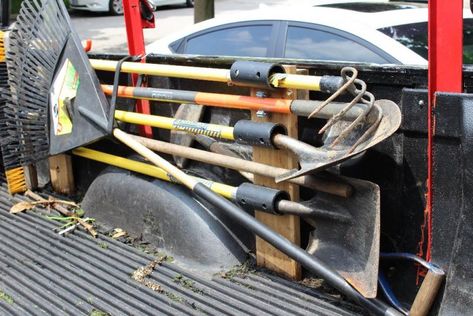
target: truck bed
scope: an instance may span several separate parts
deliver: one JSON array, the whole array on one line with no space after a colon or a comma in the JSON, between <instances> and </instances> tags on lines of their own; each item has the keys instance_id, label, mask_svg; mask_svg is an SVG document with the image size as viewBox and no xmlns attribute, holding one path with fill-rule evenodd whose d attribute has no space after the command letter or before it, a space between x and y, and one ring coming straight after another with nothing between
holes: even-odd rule
<instances>
[{"instance_id":1,"label":"truck bed","mask_svg":"<svg viewBox=\"0 0 473 316\"><path fill-rule=\"evenodd\" d=\"M95 316L112 315L175 315L179 314L194 315L208 314L216 315L354 315L360 310L337 297L327 295L321 291L262 272L241 273L216 275L211 278L184 269L173 263L161 262L146 279L156 285L158 292L132 279L131 275L138 269L145 266L156 258L124 243L102 235L95 239L79 229L65 238L52 231L58 224L46 218L41 212L35 211L13 215L8 212L12 205L28 198L21 196L10 197L3 183L0 187L0 240L0 311L0 315L91 315Z\"/></svg>"}]
</instances>

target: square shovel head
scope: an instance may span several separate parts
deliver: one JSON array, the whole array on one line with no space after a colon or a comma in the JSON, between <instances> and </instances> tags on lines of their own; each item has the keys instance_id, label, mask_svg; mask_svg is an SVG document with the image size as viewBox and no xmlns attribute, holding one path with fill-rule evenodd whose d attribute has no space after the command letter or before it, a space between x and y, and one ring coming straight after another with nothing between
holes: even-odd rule
<instances>
[{"instance_id":1,"label":"square shovel head","mask_svg":"<svg viewBox=\"0 0 473 316\"><path fill-rule=\"evenodd\" d=\"M349 198L344 198L322 193L316 195L313 206L323 210L340 215L350 220L338 220L331 218L314 218L313 223L315 230L311 232L307 248L307 252L331 267L339 273L355 288L364 296L368 298L376 298L377 290L380 238L380 191L378 185L370 182L351 178L342 178L354 188L354 194Z\"/></svg>"}]
</instances>

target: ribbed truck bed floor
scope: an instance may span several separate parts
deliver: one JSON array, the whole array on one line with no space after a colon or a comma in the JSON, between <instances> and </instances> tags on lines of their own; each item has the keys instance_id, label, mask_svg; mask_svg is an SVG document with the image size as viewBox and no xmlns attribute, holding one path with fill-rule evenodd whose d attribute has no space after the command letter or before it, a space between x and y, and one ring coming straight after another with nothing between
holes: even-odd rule
<instances>
[{"instance_id":1,"label":"ribbed truck bed floor","mask_svg":"<svg viewBox=\"0 0 473 316\"><path fill-rule=\"evenodd\" d=\"M21 196L10 197L4 187L0 187L0 315L9 315L180 315L297 315L354 315L353 310L344 308L345 304L314 289L270 275L251 273L229 279L217 276L211 279L191 273L172 263L161 263L147 279L159 285L162 291L155 291L130 278L133 272L151 262L155 258L123 243L101 235L95 239L78 230L66 237L60 236L52 230L57 224L34 212L13 215L9 214L9 207L25 198Z\"/></svg>"}]
</instances>

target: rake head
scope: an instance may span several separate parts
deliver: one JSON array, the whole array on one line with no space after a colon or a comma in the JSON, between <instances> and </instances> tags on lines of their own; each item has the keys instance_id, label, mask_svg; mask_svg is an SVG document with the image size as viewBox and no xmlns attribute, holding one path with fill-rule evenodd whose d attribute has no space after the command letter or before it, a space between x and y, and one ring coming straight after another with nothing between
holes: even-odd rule
<instances>
[{"instance_id":1,"label":"rake head","mask_svg":"<svg viewBox=\"0 0 473 316\"><path fill-rule=\"evenodd\" d=\"M7 58L9 94L4 111L4 122L1 133L8 136L3 145L9 154L4 156L6 163L13 165L28 165L54 154L60 153L93 141L111 133L112 122L109 104L100 89L99 83L77 36L72 29L67 11L62 0L24 0L22 4L17 20L10 34L9 46L6 54Z\"/></svg>"}]
</instances>

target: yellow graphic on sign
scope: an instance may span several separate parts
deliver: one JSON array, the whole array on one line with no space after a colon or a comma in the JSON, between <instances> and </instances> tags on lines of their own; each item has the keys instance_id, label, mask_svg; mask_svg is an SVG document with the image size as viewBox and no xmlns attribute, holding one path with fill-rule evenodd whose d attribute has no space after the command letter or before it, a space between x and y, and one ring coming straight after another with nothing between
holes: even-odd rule
<instances>
[{"instance_id":1,"label":"yellow graphic on sign","mask_svg":"<svg viewBox=\"0 0 473 316\"><path fill-rule=\"evenodd\" d=\"M79 75L72 63L67 59L66 59L59 72L53 84L50 95L52 116L52 121L55 135L63 135L72 133L73 124L69 113L73 108L73 104L80 82Z\"/></svg>"}]
</instances>

